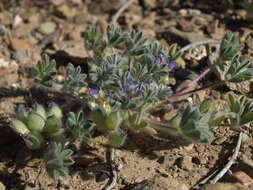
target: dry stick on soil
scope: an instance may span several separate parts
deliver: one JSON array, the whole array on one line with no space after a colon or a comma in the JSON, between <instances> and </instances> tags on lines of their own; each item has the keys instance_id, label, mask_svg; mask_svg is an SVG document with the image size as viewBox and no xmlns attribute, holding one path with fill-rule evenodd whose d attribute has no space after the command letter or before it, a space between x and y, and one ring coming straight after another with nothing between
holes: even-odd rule
<instances>
[{"instance_id":1,"label":"dry stick on soil","mask_svg":"<svg viewBox=\"0 0 253 190\"><path fill-rule=\"evenodd\" d=\"M201 188L199 187L207 183L218 171L219 170L215 170L213 173L202 180L190 189L193 190Z\"/></svg>"},{"instance_id":2,"label":"dry stick on soil","mask_svg":"<svg viewBox=\"0 0 253 190\"><path fill-rule=\"evenodd\" d=\"M211 43L219 43L222 41L218 40L209 39L207 40L200 41L198 42L194 42L190 44L185 46L179 50L182 54L184 51L188 51L187 50L192 48L196 46L203 45Z\"/></svg>"},{"instance_id":3,"label":"dry stick on soil","mask_svg":"<svg viewBox=\"0 0 253 190\"><path fill-rule=\"evenodd\" d=\"M125 9L126 9L135 1L137 0L129 0L124 4L123 5L116 13L112 18L111 24L115 25L116 23L117 25L117 21L118 19Z\"/></svg>"},{"instance_id":4,"label":"dry stick on soil","mask_svg":"<svg viewBox=\"0 0 253 190\"><path fill-rule=\"evenodd\" d=\"M111 168L112 179L110 184L103 189L106 190L111 190L116 185L117 179L117 174L116 167L114 163L115 149L113 148L109 148L110 160L109 160Z\"/></svg>"},{"instance_id":5,"label":"dry stick on soil","mask_svg":"<svg viewBox=\"0 0 253 190\"><path fill-rule=\"evenodd\" d=\"M244 133L240 132L236 147L234 152L232 156L229 161L221 171L216 175L214 179L209 182L212 184L216 183L219 179L223 177L225 174L231 167L235 162L239 153L240 148L242 140L242 136L243 134Z\"/></svg>"}]
</instances>

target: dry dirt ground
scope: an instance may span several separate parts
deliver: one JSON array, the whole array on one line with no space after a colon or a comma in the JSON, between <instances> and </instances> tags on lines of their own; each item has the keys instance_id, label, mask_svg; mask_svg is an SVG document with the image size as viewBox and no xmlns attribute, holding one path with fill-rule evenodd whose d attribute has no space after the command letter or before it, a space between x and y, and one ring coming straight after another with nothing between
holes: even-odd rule
<instances>
[{"instance_id":1,"label":"dry dirt ground","mask_svg":"<svg viewBox=\"0 0 253 190\"><path fill-rule=\"evenodd\" d=\"M44 170L42 161L39 157L40 153L29 151L19 137L9 129L9 121L15 114L16 105L23 104L29 108L35 101L45 105L55 99L67 110L71 110L70 104L67 99L56 97L48 97L31 91L32 81L29 72L45 52L56 59L60 81L68 62L79 65L85 70L85 59L87 52L85 51L81 34L88 25L97 26L104 30L114 14L126 1L108 0L19 0L1 0L0 5L0 130L0 183L0 189L17 190L39 189L44 190L54 189L87 190L96 190L103 189L110 181L111 175L106 153L107 147L105 138L98 135L87 145L75 141L71 146L75 151L74 158L76 162L70 169L70 175L55 181L49 178ZM134 134L129 134L125 145L121 148L115 150L115 161L117 165L118 180L114 189L131 190L152 190L185 190L190 189L197 183L217 170L222 169L232 155L237 142L239 133L231 130L226 126L221 126L213 129L216 137L211 144L182 143L180 139L153 137ZM172 0L165 8L162 1L150 0L141 0L133 3L120 17L118 21L123 30L134 28L143 32L149 37L169 44L176 43L181 47L190 43L206 39L213 39L220 40L226 31L232 31L239 36L242 47L243 56L253 61L253 23L247 19L247 12L238 5L228 5L224 2L216 4L211 0L192 0L186 1ZM221 184L208 186L202 189L230 189L253 189L253 148L252 129L250 125L243 128L244 134L240 151L236 162L228 173L220 180ZM193 103L198 103L208 97L214 97L216 104L222 108L226 108L224 101L228 92L232 91L238 94L245 94L251 97L251 83L239 85L223 87L211 90L202 91L192 96ZM178 69L186 69L198 74L207 66L207 56L216 45L203 46L207 50L199 57L190 52L186 52L178 62ZM211 80L217 79L218 75L211 75L199 83L200 86ZM175 76L172 80L177 85L178 78Z\"/></svg>"}]
</instances>

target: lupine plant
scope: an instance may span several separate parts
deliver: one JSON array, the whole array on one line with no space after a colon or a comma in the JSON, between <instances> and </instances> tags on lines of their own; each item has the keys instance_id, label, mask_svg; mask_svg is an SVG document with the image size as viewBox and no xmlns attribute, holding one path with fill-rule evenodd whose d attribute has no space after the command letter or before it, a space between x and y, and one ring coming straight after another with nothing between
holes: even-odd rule
<instances>
[{"instance_id":1,"label":"lupine plant","mask_svg":"<svg viewBox=\"0 0 253 190\"><path fill-rule=\"evenodd\" d=\"M64 92L79 96L85 106L90 109L87 113L82 110L77 113L70 112L65 120L67 125L62 125L62 114L58 106L58 115L50 111L46 112L40 104L33 112L18 111L17 120L13 121L12 128L23 137L28 147L33 149L48 148L45 158L45 162L48 173L54 178L67 174L67 166L74 163L69 156L73 153L68 149L64 150L64 144L72 139L80 139L86 141L91 139L92 130L96 130L108 137L109 144L114 147L119 147L123 145L127 136L127 131L139 133L155 134L157 132L173 132L192 142L209 143L213 138L212 127L217 126L227 118L229 119L232 127L237 129L243 125L253 120L253 107L250 99L242 95L237 101L232 95L228 95L228 104L231 111L217 110L212 99L208 99L197 105L182 103L175 116L168 121L157 121L153 116L154 111L162 104L178 104L175 100L179 97L187 94L191 94L201 89L190 90L192 86L209 73L221 67L228 66L224 71L224 77L219 81L207 86L209 88L216 85L223 85L228 82L237 83L252 79L253 69L249 67L249 61L241 61L238 38L231 33L227 33L221 41L219 49L209 57L209 68L187 85L183 90L174 93L170 85L170 75L176 68L176 61L182 55L175 45L170 46L168 52L157 41L151 41L140 32L134 30L130 32L124 32L111 24L104 35L96 28L88 28L84 35L84 44L90 56L88 63L89 71L83 74L80 67L75 67L71 64L68 64L64 83L58 84L53 80L56 72L55 61L46 56L36 65L32 72L35 84L45 87L56 87ZM77 88L86 88L86 94L77 94ZM71 133L71 138L62 136Z\"/></svg>"}]
</instances>

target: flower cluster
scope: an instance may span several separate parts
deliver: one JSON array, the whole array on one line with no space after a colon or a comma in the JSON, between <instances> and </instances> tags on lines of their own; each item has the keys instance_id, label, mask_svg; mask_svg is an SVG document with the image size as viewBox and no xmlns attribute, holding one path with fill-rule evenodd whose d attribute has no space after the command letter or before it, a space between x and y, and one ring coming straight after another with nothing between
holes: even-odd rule
<instances>
[{"instance_id":1,"label":"flower cluster","mask_svg":"<svg viewBox=\"0 0 253 190\"><path fill-rule=\"evenodd\" d=\"M159 51L158 54L153 62L153 64L162 64L163 62L163 58L165 55L166 54L162 51ZM166 58L166 62L165 62L170 72L176 65L176 64L175 62L171 62L171 60L169 56L167 57Z\"/></svg>"}]
</instances>

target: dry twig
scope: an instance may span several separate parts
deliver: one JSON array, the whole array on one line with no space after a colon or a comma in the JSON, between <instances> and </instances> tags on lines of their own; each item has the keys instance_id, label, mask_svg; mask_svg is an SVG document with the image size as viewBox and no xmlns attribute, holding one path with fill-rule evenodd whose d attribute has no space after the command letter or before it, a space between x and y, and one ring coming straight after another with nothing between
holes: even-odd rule
<instances>
[{"instance_id":1,"label":"dry twig","mask_svg":"<svg viewBox=\"0 0 253 190\"><path fill-rule=\"evenodd\" d=\"M179 50L182 54L185 50L186 52L187 50L192 48L196 46L203 45L211 43L219 43L222 41L218 40L208 39L210 40L206 40L195 42L194 42L185 46Z\"/></svg>"},{"instance_id":2,"label":"dry twig","mask_svg":"<svg viewBox=\"0 0 253 190\"><path fill-rule=\"evenodd\" d=\"M110 161L111 169L112 179L110 184L105 187L104 190L110 190L116 185L117 179L117 175L116 166L114 162L115 149L114 148L110 148L109 150L110 158L109 163Z\"/></svg>"},{"instance_id":3,"label":"dry twig","mask_svg":"<svg viewBox=\"0 0 253 190\"><path fill-rule=\"evenodd\" d=\"M221 178L222 178L225 174L231 167L235 162L239 153L240 147L241 147L242 137L243 134L244 133L240 132L236 147L234 152L232 156L229 161L221 171L216 175L214 179L209 182L213 184L215 183Z\"/></svg>"},{"instance_id":4,"label":"dry twig","mask_svg":"<svg viewBox=\"0 0 253 190\"><path fill-rule=\"evenodd\" d=\"M137 0L129 0L124 4L123 5L116 13L112 18L111 24L115 24L114 25L116 24L118 19L120 16L124 11L126 9L135 1Z\"/></svg>"},{"instance_id":5,"label":"dry twig","mask_svg":"<svg viewBox=\"0 0 253 190\"><path fill-rule=\"evenodd\" d=\"M217 174L217 170L216 170L210 175L205 178L193 187L190 189L199 189L201 185L203 185L207 183L208 181L212 184L213 184L219 181L228 171L235 162L239 153L239 151L241 146L242 138L243 133L241 132L240 132L237 143L235 150L232 156L229 161L221 171ZM211 181L210 179L214 176L215 176Z\"/></svg>"}]
</instances>

